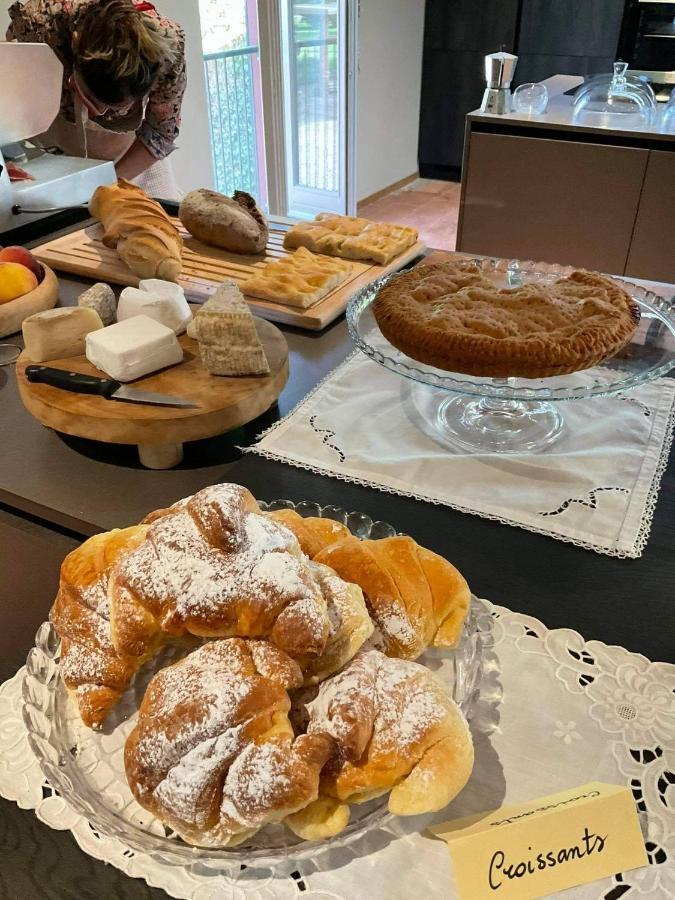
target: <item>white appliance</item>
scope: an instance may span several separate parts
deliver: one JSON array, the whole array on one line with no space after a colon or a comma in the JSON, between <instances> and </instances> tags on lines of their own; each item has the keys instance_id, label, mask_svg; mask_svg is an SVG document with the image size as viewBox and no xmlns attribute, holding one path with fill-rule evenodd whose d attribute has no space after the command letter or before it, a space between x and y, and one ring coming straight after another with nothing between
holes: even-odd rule
<instances>
[{"instance_id":1,"label":"white appliance","mask_svg":"<svg viewBox=\"0 0 675 900\"><path fill-rule=\"evenodd\" d=\"M14 43L0 42L0 171L0 237L4 232L48 215L56 209L87 203L96 187L116 182L114 163L54 154L38 150L29 151L27 159L17 163L35 179L11 183L2 153L3 146L29 139L47 130L59 112L64 67L47 44Z\"/></svg>"}]
</instances>

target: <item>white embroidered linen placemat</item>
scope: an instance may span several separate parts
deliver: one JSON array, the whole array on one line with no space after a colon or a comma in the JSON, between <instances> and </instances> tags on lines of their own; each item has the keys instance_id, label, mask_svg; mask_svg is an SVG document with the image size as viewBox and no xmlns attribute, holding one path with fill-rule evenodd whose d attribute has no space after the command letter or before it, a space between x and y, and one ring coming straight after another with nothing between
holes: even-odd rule
<instances>
[{"instance_id":1,"label":"white embroidered linen placemat","mask_svg":"<svg viewBox=\"0 0 675 900\"><path fill-rule=\"evenodd\" d=\"M433 390L416 385L356 352L332 373L287 416L271 428L247 451L334 477L442 505L520 527L613 556L639 558L647 542L661 479L667 462L675 423L675 379L662 378L617 397L559 402L566 426L558 440L544 451L515 454L486 454L444 446L420 428L420 405Z\"/></svg>"},{"instance_id":2,"label":"white embroidered linen placemat","mask_svg":"<svg viewBox=\"0 0 675 900\"><path fill-rule=\"evenodd\" d=\"M432 817L395 819L396 830L375 828L356 843L289 867L292 873L245 869L236 876L198 864L175 867L99 833L48 785L29 746L22 716L23 669L0 688L0 795L26 809L33 809L42 823L56 830L70 830L83 851L177 898L191 900L402 900L413 897L435 900L456 899L446 845L421 833L428 823L532 799L595 780L630 786L640 813L651 865L558 894L571 900L663 900L675 893L675 666L651 662L622 648L585 640L573 630L548 630L538 620L477 600L479 626L484 640L483 673L471 723L477 762L468 785L451 806ZM113 777L109 767L122 763L112 755L97 762L102 789Z\"/></svg>"}]
</instances>

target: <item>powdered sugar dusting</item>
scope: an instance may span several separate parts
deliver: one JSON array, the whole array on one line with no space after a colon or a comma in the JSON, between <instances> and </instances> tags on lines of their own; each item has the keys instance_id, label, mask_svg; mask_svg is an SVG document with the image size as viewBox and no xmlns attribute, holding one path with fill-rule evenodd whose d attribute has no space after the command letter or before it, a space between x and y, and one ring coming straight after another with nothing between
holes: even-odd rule
<instances>
[{"instance_id":1,"label":"powdered sugar dusting","mask_svg":"<svg viewBox=\"0 0 675 900\"><path fill-rule=\"evenodd\" d=\"M241 632L244 636L264 637L269 635L278 616L293 603L298 617L296 640L305 629L309 652L320 652L329 633L325 601L294 536L288 529L247 506L248 493L238 485L221 484L198 493L185 504L173 508L150 526L145 543L118 564L116 576L162 623L171 623L171 629L209 627L224 635Z\"/></svg>"},{"instance_id":2,"label":"powdered sugar dusting","mask_svg":"<svg viewBox=\"0 0 675 900\"><path fill-rule=\"evenodd\" d=\"M289 767L291 758L291 739L281 743L249 744L236 759L229 770L224 783L221 815L245 827L259 827L270 819L270 810L274 808L292 785Z\"/></svg>"},{"instance_id":3,"label":"powdered sugar dusting","mask_svg":"<svg viewBox=\"0 0 675 900\"><path fill-rule=\"evenodd\" d=\"M201 842L220 844L230 836L277 820L317 798L320 769L325 759L305 736L294 741L289 722L284 729L284 715L291 703L282 687L256 672L255 658L262 658L271 665L275 658L283 668L285 656L275 647L234 638L207 643L176 664L160 671L149 685L138 722L127 744L127 775L137 800L193 840L197 831ZM275 722L274 733L266 736L271 720ZM296 665L286 656L289 666Z\"/></svg>"},{"instance_id":4,"label":"powdered sugar dusting","mask_svg":"<svg viewBox=\"0 0 675 900\"><path fill-rule=\"evenodd\" d=\"M375 629L369 643L372 647L385 653L394 650L400 649L411 655L416 655L423 649L420 645L420 636L406 609L389 606L370 610L375 624Z\"/></svg>"},{"instance_id":5,"label":"powdered sugar dusting","mask_svg":"<svg viewBox=\"0 0 675 900\"><path fill-rule=\"evenodd\" d=\"M341 672L320 684L318 697L307 705L309 716L308 733L327 733L336 739L345 759L358 760L368 746L369 760L381 754L394 752L399 755L414 755L416 747L435 726L446 718L453 702L444 687L426 667L410 661L388 657L376 650L363 650Z\"/></svg>"}]
</instances>

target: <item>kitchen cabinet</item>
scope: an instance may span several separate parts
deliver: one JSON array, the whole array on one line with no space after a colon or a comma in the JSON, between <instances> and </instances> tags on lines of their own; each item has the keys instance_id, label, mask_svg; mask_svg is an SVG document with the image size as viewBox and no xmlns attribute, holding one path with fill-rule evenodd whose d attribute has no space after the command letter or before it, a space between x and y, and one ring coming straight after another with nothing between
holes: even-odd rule
<instances>
[{"instance_id":1,"label":"kitchen cabinet","mask_svg":"<svg viewBox=\"0 0 675 900\"><path fill-rule=\"evenodd\" d=\"M582 57L613 57L617 48L625 0L523 0L517 52L524 54L558 55Z\"/></svg>"},{"instance_id":2,"label":"kitchen cabinet","mask_svg":"<svg viewBox=\"0 0 675 900\"><path fill-rule=\"evenodd\" d=\"M422 77L419 142L419 172L424 177L458 177L460 172L464 133L464 118L467 112L479 105L485 85L484 70L484 56L499 49L504 44L509 49L514 46L517 24L518 0L484 0L480 5L480 15L476 14L476 0L426 0Z\"/></svg>"},{"instance_id":3,"label":"kitchen cabinet","mask_svg":"<svg viewBox=\"0 0 675 900\"><path fill-rule=\"evenodd\" d=\"M472 253L563 263L623 274L629 252L634 221L649 155L648 150L573 141L477 132L472 134L464 181L461 230L458 239L458 249Z\"/></svg>"},{"instance_id":4,"label":"kitchen cabinet","mask_svg":"<svg viewBox=\"0 0 675 900\"><path fill-rule=\"evenodd\" d=\"M675 153L652 149L649 157L625 273L637 277L670 282L675 280Z\"/></svg>"},{"instance_id":5,"label":"kitchen cabinet","mask_svg":"<svg viewBox=\"0 0 675 900\"><path fill-rule=\"evenodd\" d=\"M461 165L465 115L480 104L485 84L483 57L504 45L519 56L514 85L541 80L555 73L586 75L608 70L615 58L625 0L483 0L479 5L473 0L427 0L426 6L419 145L419 171L425 177L459 177Z\"/></svg>"},{"instance_id":6,"label":"kitchen cabinet","mask_svg":"<svg viewBox=\"0 0 675 900\"><path fill-rule=\"evenodd\" d=\"M484 88L484 52L435 50L424 54L422 78L423 86L423 99L420 109L420 124L419 147L420 173L423 177L443 177L447 168L459 167L462 156L464 136L463 126L458 124L459 110L471 110L480 104ZM455 67L463 72L461 77L448 77L448 72Z\"/></svg>"}]
</instances>

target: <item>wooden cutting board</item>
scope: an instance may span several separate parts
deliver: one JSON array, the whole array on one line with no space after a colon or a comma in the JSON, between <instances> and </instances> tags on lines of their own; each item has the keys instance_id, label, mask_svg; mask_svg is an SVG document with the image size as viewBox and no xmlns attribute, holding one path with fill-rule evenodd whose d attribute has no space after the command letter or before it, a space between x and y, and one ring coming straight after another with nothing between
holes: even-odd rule
<instances>
[{"instance_id":1,"label":"wooden cutting board","mask_svg":"<svg viewBox=\"0 0 675 900\"><path fill-rule=\"evenodd\" d=\"M185 290L189 300L204 302L224 279L229 279L241 284L256 269L262 267L266 260L280 258L289 254L283 247L284 229L271 227L265 255L251 256L230 253L201 243L188 234L178 219L173 219L184 238L183 271L178 280ZM353 268L349 278L316 304L304 310L251 297L246 298L255 314L267 319L311 330L321 330L338 317L344 310L351 296L359 289L383 275L397 270L424 253L426 249L422 242L418 242L385 267L365 262L352 261ZM114 250L104 247L100 239L102 232L101 226L97 224L53 240L33 250L33 254L42 262L59 271L83 276L94 280L136 287L139 280L122 261Z\"/></svg>"},{"instance_id":2,"label":"wooden cutting board","mask_svg":"<svg viewBox=\"0 0 675 900\"><path fill-rule=\"evenodd\" d=\"M24 406L41 423L59 432L97 441L138 445L141 462L149 468L170 468L182 460L182 443L214 436L245 424L263 413L276 401L288 378L288 348L283 334L270 323L256 317L256 327L271 369L270 376L244 377L211 376L201 363L197 342L185 335L178 338L184 350L183 362L132 382L131 387L181 397L198 405L191 409L120 402L95 396L75 393L42 384L28 383L25 374L26 366L33 362L24 351L16 363L17 382ZM106 377L83 356L49 361L48 366L100 377Z\"/></svg>"}]
</instances>

